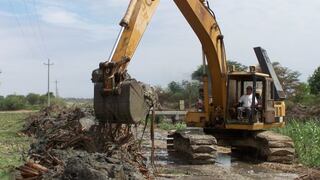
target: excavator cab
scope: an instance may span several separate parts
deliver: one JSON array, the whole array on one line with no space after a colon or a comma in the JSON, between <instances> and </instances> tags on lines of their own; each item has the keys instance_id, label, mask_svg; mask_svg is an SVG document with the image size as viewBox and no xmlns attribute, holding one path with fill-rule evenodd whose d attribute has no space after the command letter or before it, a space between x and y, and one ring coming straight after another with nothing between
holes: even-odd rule
<instances>
[{"instance_id":1,"label":"excavator cab","mask_svg":"<svg viewBox=\"0 0 320 180\"><path fill-rule=\"evenodd\" d=\"M227 103L226 124L226 129L240 129L245 128L254 130L267 128L268 127L280 127L284 125L283 118L285 111L284 103L281 101L275 101L274 96L274 86L273 79L267 74L256 72L254 67L250 67L250 72L230 72L228 76L228 99ZM252 104L248 107L244 108L239 102L240 97L245 94L248 87L252 88Z\"/></svg>"}]
</instances>

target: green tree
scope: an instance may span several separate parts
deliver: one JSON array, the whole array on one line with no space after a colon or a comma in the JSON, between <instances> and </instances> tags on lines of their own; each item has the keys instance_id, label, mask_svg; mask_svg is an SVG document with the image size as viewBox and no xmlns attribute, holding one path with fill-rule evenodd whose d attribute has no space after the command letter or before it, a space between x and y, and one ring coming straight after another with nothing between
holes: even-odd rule
<instances>
[{"instance_id":1,"label":"green tree","mask_svg":"<svg viewBox=\"0 0 320 180\"><path fill-rule=\"evenodd\" d=\"M297 91L297 90L301 85L299 78L301 74L300 72L292 70L287 67L282 66L279 62L274 62L273 64L272 62L275 71L282 86L288 97L292 97L296 95Z\"/></svg>"},{"instance_id":2,"label":"green tree","mask_svg":"<svg viewBox=\"0 0 320 180\"><path fill-rule=\"evenodd\" d=\"M227 62L227 66L229 70L234 66L236 71L245 71L249 68L248 67L236 61L228 60ZM196 80L200 81L202 80L203 70L204 66L202 65L200 65L192 74L191 76L193 80ZM206 72L208 72L208 67L206 67Z\"/></svg>"},{"instance_id":3,"label":"green tree","mask_svg":"<svg viewBox=\"0 0 320 180\"><path fill-rule=\"evenodd\" d=\"M191 76L192 80L195 80L202 81L203 72L204 66L203 65L199 65L201 66L197 66L199 67L193 72ZM206 68L208 68L207 66Z\"/></svg>"},{"instance_id":4,"label":"green tree","mask_svg":"<svg viewBox=\"0 0 320 180\"><path fill-rule=\"evenodd\" d=\"M0 96L0 110L4 110L4 106L5 108L4 104L4 100L5 100L4 96Z\"/></svg>"},{"instance_id":5,"label":"green tree","mask_svg":"<svg viewBox=\"0 0 320 180\"><path fill-rule=\"evenodd\" d=\"M200 83L197 81L188 81L184 80L183 82L182 80L182 84L184 91L184 99L186 103L187 105L188 103L188 108L191 108L192 104L196 102L199 96L199 89Z\"/></svg>"},{"instance_id":6,"label":"green tree","mask_svg":"<svg viewBox=\"0 0 320 180\"><path fill-rule=\"evenodd\" d=\"M320 65L314 72L312 76L308 79L308 81L310 88L310 93L315 95L319 95L320 93Z\"/></svg>"},{"instance_id":7,"label":"green tree","mask_svg":"<svg viewBox=\"0 0 320 180\"><path fill-rule=\"evenodd\" d=\"M26 99L30 105L36 105L40 104L40 95L38 94L33 93L29 93L26 97Z\"/></svg>"},{"instance_id":8,"label":"green tree","mask_svg":"<svg viewBox=\"0 0 320 180\"><path fill-rule=\"evenodd\" d=\"M183 89L182 85L178 82L173 81L168 84L168 88L169 92L173 93L173 94L177 93L181 93L183 90Z\"/></svg>"},{"instance_id":9,"label":"green tree","mask_svg":"<svg viewBox=\"0 0 320 180\"><path fill-rule=\"evenodd\" d=\"M20 110L25 108L26 106L27 101L25 97L21 95L9 95L5 98L4 103L4 110Z\"/></svg>"},{"instance_id":10,"label":"green tree","mask_svg":"<svg viewBox=\"0 0 320 180\"><path fill-rule=\"evenodd\" d=\"M303 102L306 97L309 96L310 92L310 88L308 84L306 83L302 83L304 82L300 83L297 87L295 91L295 96L293 97L293 101L296 102Z\"/></svg>"},{"instance_id":11,"label":"green tree","mask_svg":"<svg viewBox=\"0 0 320 180\"><path fill-rule=\"evenodd\" d=\"M227 61L227 65L229 69L230 71L234 65L236 71L246 71L248 68L248 66L242 64L236 61L229 60Z\"/></svg>"},{"instance_id":12,"label":"green tree","mask_svg":"<svg viewBox=\"0 0 320 180\"><path fill-rule=\"evenodd\" d=\"M47 93L43 95L41 95L39 100L40 104L45 105L43 104L47 104L47 102L48 97ZM55 97L51 91L50 93L50 98L51 100L55 98Z\"/></svg>"}]
</instances>

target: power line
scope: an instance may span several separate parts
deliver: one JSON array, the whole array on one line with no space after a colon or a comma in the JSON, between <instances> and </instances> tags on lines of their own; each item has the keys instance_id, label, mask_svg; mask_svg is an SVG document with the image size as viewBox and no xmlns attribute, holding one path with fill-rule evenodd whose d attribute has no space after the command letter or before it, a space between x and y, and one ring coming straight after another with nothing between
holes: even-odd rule
<instances>
[{"instance_id":1,"label":"power line","mask_svg":"<svg viewBox=\"0 0 320 180\"><path fill-rule=\"evenodd\" d=\"M48 49L45 37L43 34L44 34L40 24L40 20L37 6L37 2L36 0L32 0L32 3L34 11L33 15L36 17L34 18L36 23L38 32L39 34L40 40L42 44L43 49L46 55L49 57Z\"/></svg>"},{"instance_id":2,"label":"power line","mask_svg":"<svg viewBox=\"0 0 320 180\"><path fill-rule=\"evenodd\" d=\"M30 27L30 32L33 34L35 42L34 40L34 42L37 47L38 47L38 51L41 53L44 58L48 58L47 52L46 51L41 43L42 41L41 42L40 32L38 31L37 30L34 25L36 23L33 23L33 18L37 23L35 16L33 11L33 13L30 11L28 3L27 4L26 0L21 0L24 7L26 13L27 21Z\"/></svg>"},{"instance_id":3,"label":"power line","mask_svg":"<svg viewBox=\"0 0 320 180\"><path fill-rule=\"evenodd\" d=\"M35 54L36 54L33 49L30 42L26 37L26 34L24 30L17 14L16 9L14 5L15 4L10 1L12 0L7 0L12 11L14 15L15 19L16 22L20 30L20 32L22 36L22 38L25 43L25 44L30 51L29 51L31 56L33 57L31 58L35 58Z\"/></svg>"},{"instance_id":4,"label":"power line","mask_svg":"<svg viewBox=\"0 0 320 180\"><path fill-rule=\"evenodd\" d=\"M48 59L48 63L44 63L44 65L48 66L48 88L47 92L48 100L47 98L48 104L48 108L50 105L50 66L55 65L52 63L50 63L50 59Z\"/></svg>"},{"instance_id":5,"label":"power line","mask_svg":"<svg viewBox=\"0 0 320 180\"><path fill-rule=\"evenodd\" d=\"M29 50L32 57L34 59L39 55L43 58L49 58L49 56L47 48L46 41L43 35L43 33L40 26L40 23L38 15L38 11L36 7L36 1L32 0L32 3L27 2L30 0L20 0L20 4L25 7L24 8L26 16L26 25L30 26L30 28L29 29L23 25L21 18L24 18L18 13L16 5L10 0L6 0L9 4L17 24L20 30L22 37L22 38L26 45ZM27 37L30 35L34 41L33 41ZM33 4L33 8L31 6L30 8L29 4ZM36 22L33 22L33 18L34 20ZM35 11L31 12L33 10L32 9Z\"/></svg>"}]
</instances>

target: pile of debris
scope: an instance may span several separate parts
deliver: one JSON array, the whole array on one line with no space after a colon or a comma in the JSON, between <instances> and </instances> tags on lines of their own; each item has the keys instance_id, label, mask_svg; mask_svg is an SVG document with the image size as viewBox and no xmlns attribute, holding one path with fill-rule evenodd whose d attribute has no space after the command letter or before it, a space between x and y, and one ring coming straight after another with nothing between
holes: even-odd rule
<instances>
[{"instance_id":1,"label":"pile of debris","mask_svg":"<svg viewBox=\"0 0 320 180\"><path fill-rule=\"evenodd\" d=\"M23 133L36 138L36 142L32 144L28 154L29 157L26 164L18 168L16 179L23 179L27 178L38 179L129 179L138 179L149 178L150 174L146 165L146 159L141 155L138 141L133 134L132 128L128 125L100 124L95 121L93 110L89 107L83 108L67 108L54 106L43 110L27 118Z\"/></svg>"},{"instance_id":2,"label":"pile of debris","mask_svg":"<svg viewBox=\"0 0 320 180\"><path fill-rule=\"evenodd\" d=\"M291 118L304 119L315 118L319 118L320 116L320 109L319 105L312 105L306 106L298 103L287 109L287 117Z\"/></svg>"}]
</instances>

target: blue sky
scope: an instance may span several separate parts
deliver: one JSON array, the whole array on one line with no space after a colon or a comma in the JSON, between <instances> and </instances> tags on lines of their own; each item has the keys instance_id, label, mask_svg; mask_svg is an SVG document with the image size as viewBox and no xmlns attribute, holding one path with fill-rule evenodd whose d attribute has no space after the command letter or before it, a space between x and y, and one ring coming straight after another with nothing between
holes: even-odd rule
<instances>
[{"instance_id":1,"label":"blue sky","mask_svg":"<svg viewBox=\"0 0 320 180\"><path fill-rule=\"evenodd\" d=\"M90 80L92 70L98 67L99 62L104 61L108 57L118 32L119 28L118 24L128 4L128 0L79 0L75 1L61 0L0 0L0 68L2 72L0 76L0 95L14 94L26 94L30 92L46 93L46 68L43 64L49 57L54 64L52 68L51 88L53 92L55 79L59 81L59 92L64 97L93 97L93 86ZM268 50L270 58L274 61L278 61L283 65L302 73L301 80L305 81L320 63L318 59L318 42L320 42L320 15L318 11L320 7L320 1L314 0L305 1L299 0L210 0L211 6L215 12L225 38L226 50L228 59L236 60L247 65L252 65L257 63L252 47L261 46ZM169 81L189 79L191 73L201 62L201 50L200 45L196 37L173 2L168 0L162 0L158 9L129 67L129 73L134 77L149 84L165 86Z\"/></svg>"}]
</instances>

